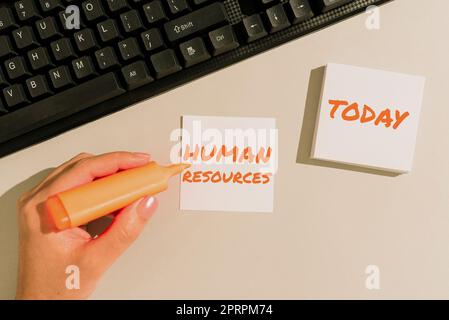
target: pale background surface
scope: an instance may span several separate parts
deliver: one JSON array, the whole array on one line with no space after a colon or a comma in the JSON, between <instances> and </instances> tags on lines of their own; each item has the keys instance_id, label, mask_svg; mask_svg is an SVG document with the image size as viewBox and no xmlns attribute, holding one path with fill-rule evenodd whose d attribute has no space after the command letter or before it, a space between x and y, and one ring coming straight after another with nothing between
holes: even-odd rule
<instances>
[{"instance_id":1,"label":"pale background surface","mask_svg":"<svg viewBox=\"0 0 449 320\"><path fill-rule=\"evenodd\" d=\"M0 160L0 298L14 297L17 257L17 231L14 208L17 195L37 183L47 172L30 177L63 161L82 151L97 153L124 149L150 152L157 161L167 162L171 145L169 133L180 125L180 118L183 114L275 117L279 129L280 151L280 168L275 181L275 212L271 214L205 213L184 214L178 210L179 182L172 181L169 191L159 196L160 209L137 242L105 275L93 298L134 298L141 299L164 298L449 298L449 155L448 58L449 2L445 0L397 0L381 9L381 30L369 32L364 26L365 16L361 15L332 27L288 44L141 104L64 134L56 138ZM311 71L329 62L344 63L421 75L427 78L424 102L413 170L410 174L396 177L297 163L300 136L308 137L314 115L304 107L314 101L317 90L312 86L308 97L308 84ZM370 291L365 288L365 267L370 264L379 265L381 272L381 291ZM312 75L312 82L319 82L319 77Z\"/></svg>"}]
</instances>

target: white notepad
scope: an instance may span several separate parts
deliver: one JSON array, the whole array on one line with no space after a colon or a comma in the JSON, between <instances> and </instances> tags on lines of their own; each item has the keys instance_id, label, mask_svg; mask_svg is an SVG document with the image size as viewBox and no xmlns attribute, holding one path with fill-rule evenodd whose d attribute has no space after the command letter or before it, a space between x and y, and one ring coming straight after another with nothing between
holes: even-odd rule
<instances>
[{"instance_id":1,"label":"white notepad","mask_svg":"<svg viewBox=\"0 0 449 320\"><path fill-rule=\"evenodd\" d=\"M181 175L180 210L225 211L256 212L273 212L274 177L277 167L277 133L275 119L269 118L183 116L182 133L182 162L193 164Z\"/></svg>"},{"instance_id":2,"label":"white notepad","mask_svg":"<svg viewBox=\"0 0 449 320\"><path fill-rule=\"evenodd\" d=\"M328 64L326 68L315 130L315 134L311 157L315 159L331 161L401 173L411 172L420 115L425 81L424 77L403 74L352 66L337 64Z\"/></svg>"}]
</instances>

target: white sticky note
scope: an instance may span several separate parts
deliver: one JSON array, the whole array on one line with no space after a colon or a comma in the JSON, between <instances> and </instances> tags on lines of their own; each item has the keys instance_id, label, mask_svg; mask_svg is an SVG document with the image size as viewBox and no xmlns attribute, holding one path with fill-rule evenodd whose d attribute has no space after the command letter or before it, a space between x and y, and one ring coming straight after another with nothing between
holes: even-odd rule
<instances>
[{"instance_id":1,"label":"white sticky note","mask_svg":"<svg viewBox=\"0 0 449 320\"><path fill-rule=\"evenodd\" d=\"M315 131L314 143L311 156L315 159L325 160L401 173L411 172L420 115L425 81L423 77L345 65L335 64L328 64L326 67Z\"/></svg>"},{"instance_id":2,"label":"white sticky note","mask_svg":"<svg viewBox=\"0 0 449 320\"><path fill-rule=\"evenodd\" d=\"M192 163L191 167L183 172L181 176L180 210L186 210L257 212L273 212L273 202L274 177L277 167L277 135L275 119L269 118L205 117L201 116L184 116L182 122L182 139L181 162Z\"/></svg>"}]
</instances>

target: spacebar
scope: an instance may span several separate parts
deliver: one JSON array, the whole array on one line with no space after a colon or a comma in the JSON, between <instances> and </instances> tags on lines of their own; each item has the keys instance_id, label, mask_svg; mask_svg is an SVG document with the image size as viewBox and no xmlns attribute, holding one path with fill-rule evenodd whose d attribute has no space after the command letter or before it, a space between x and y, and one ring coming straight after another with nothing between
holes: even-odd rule
<instances>
[{"instance_id":1,"label":"spacebar","mask_svg":"<svg viewBox=\"0 0 449 320\"><path fill-rule=\"evenodd\" d=\"M120 85L114 73L111 72L72 88L18 110L0 117L0 143L4 142L18 136L70 115L88 108L126 92Z\"/></svg>"}]
</instances>

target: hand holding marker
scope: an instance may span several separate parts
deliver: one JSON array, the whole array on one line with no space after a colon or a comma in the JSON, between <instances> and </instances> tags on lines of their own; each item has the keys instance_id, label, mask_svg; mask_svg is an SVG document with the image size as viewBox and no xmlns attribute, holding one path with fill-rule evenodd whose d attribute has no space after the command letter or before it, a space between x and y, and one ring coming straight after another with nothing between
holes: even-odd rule
<instances>
[{"instance_id":1,"label":"hand holding marker","mask_svg":"<svg viewBox=\"0 0 449 320\"><path fill-rule=\"evenodd\" d=\"M50 197L46 202L46 208L53 218L56 226L59 230L62 230L79 226L84 225L91 221L116 211L132 203L142 197L157 194L167 189L169 178L181 172L190 166L189 164L176 164L165 167L161 166L154 162L151 162L146 165L120 172L114 174L57 194Z\"/></svg>"}]
</instances>

